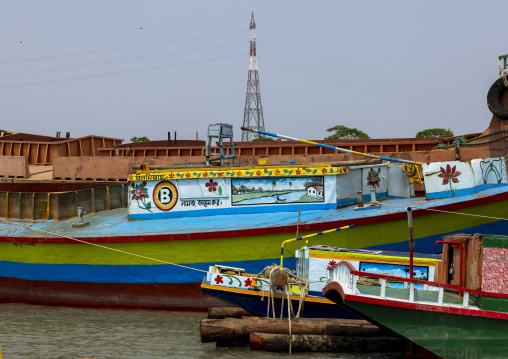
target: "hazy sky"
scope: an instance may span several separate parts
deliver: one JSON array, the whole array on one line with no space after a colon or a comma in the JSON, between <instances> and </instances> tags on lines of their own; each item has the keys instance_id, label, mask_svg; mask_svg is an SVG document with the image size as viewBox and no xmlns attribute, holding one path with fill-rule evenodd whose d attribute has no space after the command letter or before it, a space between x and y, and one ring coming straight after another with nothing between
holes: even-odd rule
<instances>
[{"instance_id":1,"label":"hazy sky","mask_svg":"<svg viewBox=\"0 0 508 359\"><path fill-rule=\"evenodd\" d=\"M324 139L327 128L340 124L362 130L373 138L414 137L417 131L434 127L449 128L457 134L483 132L492 117L486 105L487 90L498 77L498 56L508 53L508 46L503 28L505 1L193 1L6 1L0 2L0 129L48 135L70 131L72 138L92 134L129 140L133 136L148 136L151 140L167 139L167 131L178 131L178 139L194 139L198 130L200 139L205 139L208 124L223 122L233 124L236 140L240 141L249 61L249 23L252 10L257 24L257 47L261 94L266 130L311 140Z\"/></svg>"}]
</instances>

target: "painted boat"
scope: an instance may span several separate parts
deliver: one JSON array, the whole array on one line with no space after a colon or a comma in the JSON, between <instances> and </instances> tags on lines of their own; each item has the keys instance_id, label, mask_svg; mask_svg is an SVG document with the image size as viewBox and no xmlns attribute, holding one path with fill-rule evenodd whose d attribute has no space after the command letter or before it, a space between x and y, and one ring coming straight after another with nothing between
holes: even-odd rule
<instances>
[{"instance_id":1,"label":"painted boat","mask_svg":"<svg viewBox=\"0 0 508 359\"><path fill-rule=\"evenodd\" d=\"M384 273L388 275L403 275L409 273L409 257L408 253L365 250L354 250L319 245L305 247L295 252L297 278L309 283L304 292L305 296L300 317L309 318L331 318L358 319L358 316L328 300L322 294L322 290L328 282L327 273L330 267L341 261L348 261L357 271L371 273ZM254 313L264 316L287 317L288 313L287 301L288 293L293 307L293 314L297 313L302 301L301 288L294 282L289 282L287 286L273 286L274 307L269 306L270 280L266 274L247 274L244 269L217 265L211 266L201 286L202 293L213 296ZM414 259L414 270L421 279L435 278L435 265L440 261L441 255L435 255L415 254ZM392 287L403 283L392 283Z\"/></svg>"},{"instance_id":2,"label":"painted boat","mask_svg":"<svg viewBox=\"0 0 508 359\"><path fill-rule=\"evenodd\" d=\"M508 236L476 235L457 235L445 237L443 255L443 261L440 265L437 281L432 282L415 279L389 277L377 274L368 274L358 271L348 263L343 261L338 263L329 271L331 283L323 289L323 294L329 299L377 325L390 329L442 357L449 358L505 358L508 347L508 293L506 264L508 257ZM361 285L358 279L364 277L379 280L382 286L375 288ZM386 284L393 279L407 283L408 289L387 288ZM426 289L415 289L419 285L424 285Z\"/></svg>"},{"instance_id":3,"label":"painted boat","mask_svg":"<svg viewBox=\"0 0 508 359\"><path fill-rule=\"evenodd\" d=\"M402 224L406 221L406 207L412 207L416 228L415 237L419 252L434 253L440 250L433 242L444 234L485 232L497 234L507 233L508 191L505 162L501 159L492 158L464 162L458 161L423 164L427 197L414 197L413 185L415 165L393 162L372 165L346 166L332 164L182 167L153 170L146 166L129 178L129 201L127 211L120 209L84 216L89 226L73 227L80 220L64 221L17 221L12 219L0 221L0 301L10 301L62 305L180 309L202 309L221 304L215 297L201 296L200 285L210 266L216 264L244 268L248 273L269 265L278 257L275 247L298 230L303 235L329 228L356 225L355 231L334 233L323 240L322 244L341 247L405 251L407 234ZM374 193L376 197L370 205L359 206L356 202L369 200ZM287 200L277 202L277 195Z\"/></svg>"}]
</instances>

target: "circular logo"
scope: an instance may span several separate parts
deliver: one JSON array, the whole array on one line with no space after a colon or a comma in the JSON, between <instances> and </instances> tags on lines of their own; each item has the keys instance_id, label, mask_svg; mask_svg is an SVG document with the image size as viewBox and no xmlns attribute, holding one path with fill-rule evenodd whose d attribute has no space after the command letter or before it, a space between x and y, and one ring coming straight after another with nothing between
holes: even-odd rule
<instances>
[{"instance_id":1,"label":"circular logo","mask_svg":"<svg viewBox=\"0 0 508 359\"><path fill-rule=\"evenodd\" d=\"M153 200L157 208L163 211L168 211L172 209L176 204L178 200L178 192L176 186L172 182L168 181L162 181L157 184L154 189L153 194Z\"/></svg>"}]
</instances>

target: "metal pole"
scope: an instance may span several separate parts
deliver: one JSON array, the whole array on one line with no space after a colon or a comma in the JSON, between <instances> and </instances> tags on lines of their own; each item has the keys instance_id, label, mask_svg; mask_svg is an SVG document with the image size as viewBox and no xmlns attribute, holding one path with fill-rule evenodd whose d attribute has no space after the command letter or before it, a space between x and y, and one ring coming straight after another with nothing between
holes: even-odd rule
<instances>
[{"instance_id":1,"label":"metal pole","mask_svg":"<svg viewBox=\"0 0 508 359\"><path fill-rule=\"evenodd\" d=\"M408 207L407 210L408 221L409 235L409 239L410 259L410 279L413 279L413 250L415 245L414 241L413 232L413 222L412 211L411 207Z\"/></svg>"},{"instance_id":2,"label":"metal pole","mask_svg":"<svg viewBox=\"0 0 508 359\"><path fill-rule=\"evenodd\" d=\"M309 238L311 237L318 236L337 231L345 230L346 229L352 228L355 226L353 225L349 225L341 227L332 229L303 236L287 240L282 243L281 248L281 256L280 267L284 266L283 265L284 245L288 242L296 241Z\"/></svg>"},{"instance_id":3,"label":"metal pole","mask_svg":"<svg viewBox=\"0 0 508 359\"><path fill-rule=\"evenodd\" d=\"M406 160L391 158L380 156L373 155L345 149L338 147L331 146L314 142L296 138L278 134L268 132L254 129L245 127L240 127L244 131L248 131L268 136L273 137L281 138L293 141L298 142L309 144L319 147L330 149L341 152L363 156L371 158L379 159L389 161L409 164L416 165L422 165L422 163L414 161Z\"/></svg>"}]
</instances>

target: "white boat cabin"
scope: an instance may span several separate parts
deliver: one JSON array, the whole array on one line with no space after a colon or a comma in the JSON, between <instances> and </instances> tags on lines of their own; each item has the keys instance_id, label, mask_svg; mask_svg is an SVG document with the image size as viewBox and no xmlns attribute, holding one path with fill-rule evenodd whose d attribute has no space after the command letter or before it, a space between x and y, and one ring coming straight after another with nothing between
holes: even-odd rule
<instances>
[{"instance_id":1,"label":"white boat cabin","mask_svg":"<svg viewBox=\"0 0 508 359\"><path fill-rule=\"evenodd\" d=\"M334 210L338 208L357 204L359 200L370 202L374 193L376 201L413 197L415 176L418 172L413 165L387 162L373 165L335 166L331 164L289 165L275 166L271 165L197 168L189 167L175 167L168 169L150 169L148 165L143 165L143 169L129 177L129 219L150 219L260 213L288 212L312 210ZM507 185L505 161L499 157L465 162L457 161L422 164L427 198L434 199L472 194L491 187Z\"/></svg>"}]
</instances>

